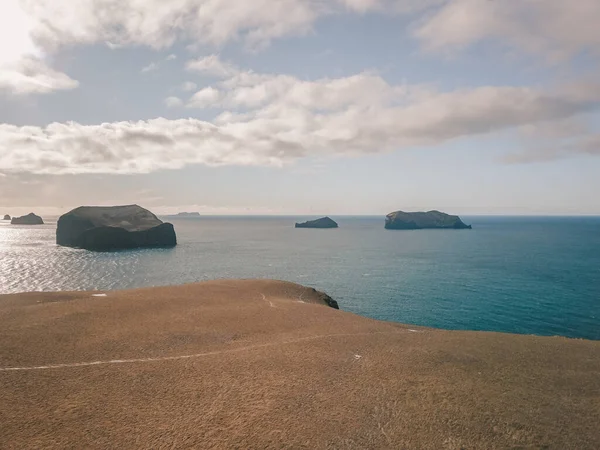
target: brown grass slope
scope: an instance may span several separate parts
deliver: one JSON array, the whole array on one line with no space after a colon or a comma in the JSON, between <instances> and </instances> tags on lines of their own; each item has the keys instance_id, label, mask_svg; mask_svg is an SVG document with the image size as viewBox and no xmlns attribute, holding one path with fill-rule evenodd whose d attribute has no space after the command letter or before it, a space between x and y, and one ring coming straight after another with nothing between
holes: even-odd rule
<instances>
[{"instance_id":1,"label":"brown grass slope","mask_svg":"<svg viewBox=\"0 0 600 450\"><path fill-rule=\"evenodd\" d=\"M107 297L93 297L91 292L0 295L0 448L240 448L304 448L483 449L507 448L600 449L600 342L491 333L433 330L375 321L324 306L314 291L294 284L274 281L215 281L195 285L110 292Z\"/></svg>"}]
</instances>

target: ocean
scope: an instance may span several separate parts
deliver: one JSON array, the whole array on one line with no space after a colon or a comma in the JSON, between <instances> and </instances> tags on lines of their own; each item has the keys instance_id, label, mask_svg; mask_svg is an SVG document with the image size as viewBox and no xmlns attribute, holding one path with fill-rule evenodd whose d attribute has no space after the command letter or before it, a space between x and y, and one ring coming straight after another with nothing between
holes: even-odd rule
<instances>
[{"instance_id":1,"label":"ocean","mask_svg":"<svg viewBox=\"0 0 600 450\"><path fill-rule=\"evenodd\" d=\"M474 226L472 230L438 230L394 231L384 230L384 217L333 217L341 227L334 230L294 229L294 222L309 219L305 217L206 217L168 220L175 224L179 245L172 249L150 249L104 253L58 247L55 243L56 220L49 220L45 226L12 226L5 222L0 223L0 293L67 290L107 290L188 283L221 278L270 278L294 281L326 292L339 302L341 309L377 319L448 329L479 330L544 335L553 335L600 340L600 217L462 217L463 221Z\"/></svg>"}]
</instances>

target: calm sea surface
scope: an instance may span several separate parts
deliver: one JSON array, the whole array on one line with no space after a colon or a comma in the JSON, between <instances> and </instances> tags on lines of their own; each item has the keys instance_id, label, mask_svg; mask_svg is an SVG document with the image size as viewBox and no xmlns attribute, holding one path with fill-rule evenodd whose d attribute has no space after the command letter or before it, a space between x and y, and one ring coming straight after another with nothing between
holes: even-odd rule
<instances>
[{"instance_id":1,"label":"calm sea surface","mask_svg":"<svg viewBox=\"0 0 600 450\"><path fill-rule=\"evenodd\" d=\"M385 231L382 217L334 217L342 228L335 230L293 229L293 221L305 218L267 217L203 217L195 219L173 219L180 245L173 249L147 250L100 253L57 247L55 243L55 220L41 227L15 226L0 221L0 293L63 290L103 290L186 283L219 278L270 278L294 281L325 291L338 300L342 309L374 318L451 329L484 330L600 339L600 217L535 218L511 217L463 217L464 222L473 224L473 230Z\"/></svg>"}]
</instances>

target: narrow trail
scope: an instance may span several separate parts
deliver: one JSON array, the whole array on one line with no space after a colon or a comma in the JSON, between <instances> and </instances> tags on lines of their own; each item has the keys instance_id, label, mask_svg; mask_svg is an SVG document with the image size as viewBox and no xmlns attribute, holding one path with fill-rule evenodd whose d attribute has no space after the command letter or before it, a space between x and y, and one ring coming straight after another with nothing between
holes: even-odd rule
<instances>
[{"instance_id":1,"label":"narrow trail","mask_svg":"<svg viewBox=\"0 0 600 450\"><path fill-rule=\"evenodd\" d=\"M29 371L48 370L68 368L74 368L106 365L123 364L146 363L192 359L230 353L238 353L268 347L283 346L303 342L329 338L360 336L387 334L402 334L417 331L407 329L402 331L376 332L352 333L347 333L333 334L309 336L281 342L273 342L240 347L232 349L218 350L208 352L184 355L146 358L123 359L107 360L87 362L69 363L22 367L0 367L0 372Z\"/></svg>"},{"instance_id":2,"label":"narrow trail","mask_svg":"<svg viewBox=\"0 0 600 450\"><path fill-rule=\"evenodd\" d=\"M262 297L262 298L264 301L269 303L269 306L273 308L277 308L273 303L272 301L267 300L267 297L262 292L258 292Z\"/></svg>"}]
</instances>

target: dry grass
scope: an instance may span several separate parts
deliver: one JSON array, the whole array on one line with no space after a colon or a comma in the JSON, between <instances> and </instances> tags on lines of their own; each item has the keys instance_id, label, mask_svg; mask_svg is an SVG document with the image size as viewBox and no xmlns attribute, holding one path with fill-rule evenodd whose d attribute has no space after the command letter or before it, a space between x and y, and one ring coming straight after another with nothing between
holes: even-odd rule
<instances>
[{"instance_id":1,"label":"dry grass","mask_svg":"<svg viewBox=\"0 0 600 450\"><path fill-rule=\"evenodd\" d=\"M175 287L109 292L107 297L92 297L92 293L41 293L0 296L0 368L28 368L66 363L65 367L28 370L0 370L0 448L312 448L476 449L513 448L600 449L600 342L490 333L431 330L371 320L323 306L316 292L287 282L258 281L219 281ZM116 360L121 362L82 366L73 364Z\"/></svg>"}]
</instances>

